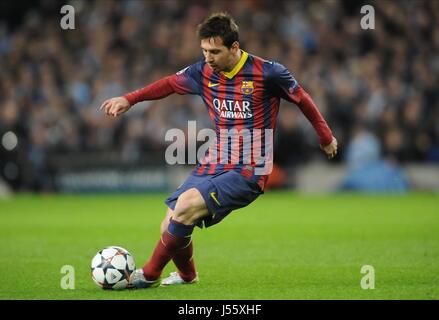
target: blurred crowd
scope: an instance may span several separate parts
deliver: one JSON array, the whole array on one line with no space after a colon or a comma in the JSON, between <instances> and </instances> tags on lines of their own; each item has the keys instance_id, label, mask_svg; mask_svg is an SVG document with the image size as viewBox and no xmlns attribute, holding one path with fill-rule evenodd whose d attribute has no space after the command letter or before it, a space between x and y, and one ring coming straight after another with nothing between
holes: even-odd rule
<instances>
[{"instance_id":1,"label":"blurred crowd","mask_svg":"<svg viewBox=\"0 0 439 320\"><path fill-rule=\"evenodd\" d=\"M63 30L60 26L62 2L43 1L27 10L19 24L0 20L0 136L4 139L0 151L3 177L13 182L13 176L22 188L51 189L49 176L54 169L49 160L55 155L95 154L102 151L116 154L121 164L138 162L157 154L160 162L164 163L165 133L169 128L187 128L187 120L196 120L198 129L212 126L202 101L199 97L171 95L164 100L140 103L120 119L107 118L98 108L104 100L144 86L164 76L174 73L202 57L195 31L197 24L214 11L229 11L240 27L241 47L252 54L284 64L313 98L338 139L341 149L337 161L344 161L343 151L357 131L367 129L379 139L383 156L396 162L413 162L439 161L439 1L367 1L375 10L375 29L361 30L361 1L266 1L258 0L214 1L135 1L69 1L75 10L75 30ZM282 167L298 165L322 156L315 133L297 107L282 101L276 140L275 161ZM18 142L16 149L3 147L12 139L15 134ZM15 159L16 168L8 162L11 157Z\"/></svg>"}]
</instances>

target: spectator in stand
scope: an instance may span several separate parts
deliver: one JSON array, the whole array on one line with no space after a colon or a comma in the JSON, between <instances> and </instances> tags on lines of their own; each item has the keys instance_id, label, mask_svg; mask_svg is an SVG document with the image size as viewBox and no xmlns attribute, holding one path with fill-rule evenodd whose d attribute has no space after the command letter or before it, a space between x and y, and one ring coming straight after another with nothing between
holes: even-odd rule
<instances>
[{"instance_id":1,"label":"spectator in stand","mask_svg":"<svg viewBox=\"0 0 439 320\"><path fill-rule=\"evenodd\" d=\"M76 30L62 30L59 26L59 2L46 1L25 10L20 21L16 16L0 20L0 111L9 109L0 113L0 138L13 127L19 140L20 157L16 158L18 168L24 168L19 176L36 177L38 173L48 174L52 156L85 153L93 151L119 153L122 159L132 163L148 155L161 154L166 146L164 135L167 129L174 127L186 128L179 115L178 108L191 108L199 130L207 123L201 102L186 97L144 104L136 114L125 117L120 123L104 118L97 110L104 97L117 95L142 86L186 65L202 56L200 49L191 45L196 42L195 26L212 11L227 10L241 22L242 48L259 56L278 59L300 79L303 86L310 92L339 139L341 155L335 160L343 161L343 148L352 142L354 126L365 124L382 143L383 155L399 163L410 161L439 161L439 62L439 1L371 1L376 13L376 30L360 29L360 3L339 1L333 2L278 1L274 7L269 0L192 2L172 0L166 1L126 1L99 0L75 2L76 16ZM296 121L297 114L281 106L278 134L282 145L276 152L279 168L288 168L322 156L312 147L316 142L307 121ZM51 183L32 181L33 177L10 182L18 189L51 190ZM285 141L291 138L295 148L285 147ZM4 163L0 160L0 174L4 176ZM176 50L167 50L171 40ZM136 156L127 156L131 149ZM127 147L121 144L131 140Z\"/></svg>"}]
</instances>

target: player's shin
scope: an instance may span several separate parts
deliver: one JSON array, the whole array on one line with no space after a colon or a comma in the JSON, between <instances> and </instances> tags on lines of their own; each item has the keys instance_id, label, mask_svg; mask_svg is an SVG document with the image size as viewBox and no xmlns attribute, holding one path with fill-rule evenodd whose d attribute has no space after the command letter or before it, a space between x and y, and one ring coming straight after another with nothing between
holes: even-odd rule
<instances>
[{"instance_id":1,"label":"player's shin","mask_svg":"<svg viewBox=\"0 0 439 320\"><path fill-rule=\"evenodd\" d=\"M150 280L155 280L160 276L167 263L173 258L177 260L176 265L180 272L182 277L186 278L193 275L191 271L194 268L193 263L190 258L192 257L191 236L194 226L195 225L190 225L190 226L182 224L171 219L167 230L161 234L161 238L157 245L151 258L143 268L145 279Z\"/></svg>"},{"instance_id":2,"label":"player's shin","mask_svg":"<svg viewBox=\"0 0 439 320\"><path fill-rule=\"evenodd\" d=\"M191 235L193 231L194 225L185 225L176 221L171 219L168 228L168 232L176 238L178 238L178 245L172 255L173 261L177 268L179 272L181 278L186 281L190 281L194 279L196 275L195 267L193 257L193 247L192 242Z\"/></svg>"},{"instance_id":3,"label":"player's shin","mask_svg":"<svg viewBox=\"0 0 439 320\"><path fill-rule=\"evenodd\" d=\"M193 256L193 246L191 241L187 247L177 250L173 257L173 261L177 268L180 276L183 280L187 282L192 281L196 277L196 273L194 261Z\"/></svg>"},{"instance_id":4,"label":"player's shin","mask_svg":"<svg viewBox=\"0 0 439 320\"><path fill-rule=\"evenodd\" d=\"M166 265L171 259L171 256L168 251L163 241L163 235L162 233L161 238L158 242L150 259L143 267L143 271L145 279L149 281L155 280L159 278L161 274L163 269Z\"/></svg>"}]
</instances>

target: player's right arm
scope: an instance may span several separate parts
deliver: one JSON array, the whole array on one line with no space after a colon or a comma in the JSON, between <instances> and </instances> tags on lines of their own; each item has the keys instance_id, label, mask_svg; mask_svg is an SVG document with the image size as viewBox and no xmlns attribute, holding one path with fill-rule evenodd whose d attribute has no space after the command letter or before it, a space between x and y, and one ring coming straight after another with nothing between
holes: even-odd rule
<instances>
[{"instance_id":1,"label":"player's right arm","mask_svg":"<svg viewBox=\"0 0 439 320\"><path fill-rule=\"evenodd\" d=\"M142 101L162 99L173 93L182 94L198 94L199 92L201 77L199 62L182 70L173 75L158 80L145 87L126 94L122 96L109 99L103 102L100 109L104 111L107 115L116 117L128 111L135 104Z\"/></svg>"}]
</instances>

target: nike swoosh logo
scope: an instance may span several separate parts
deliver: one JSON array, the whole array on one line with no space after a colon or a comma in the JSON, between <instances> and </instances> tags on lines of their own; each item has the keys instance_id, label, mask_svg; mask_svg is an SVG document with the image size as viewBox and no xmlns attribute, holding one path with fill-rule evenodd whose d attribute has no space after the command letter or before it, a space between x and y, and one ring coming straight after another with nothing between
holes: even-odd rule
<instances>
[{"instance_id":1,"label":"nike swoosh logo","mask_svg":"<svg viewBox=\"0 0 439 320\"><path fill-rule=\"evenodd\" d=\"M208 85L208 87L212 87L217 86L220 84L218 83L213 83L209 82Z\"/></svg>"},{"instance_id":2,"label":"nike swoosh logo","mask_svg":"<svg viewBox=\"0 0 439 320\"><path fill-rule=\"evenodd\" d=\"M210 195L215 202L219 205L221 206L221 205L215 196L215 192L211 192Z\"/></svg>"}]
</instances>

